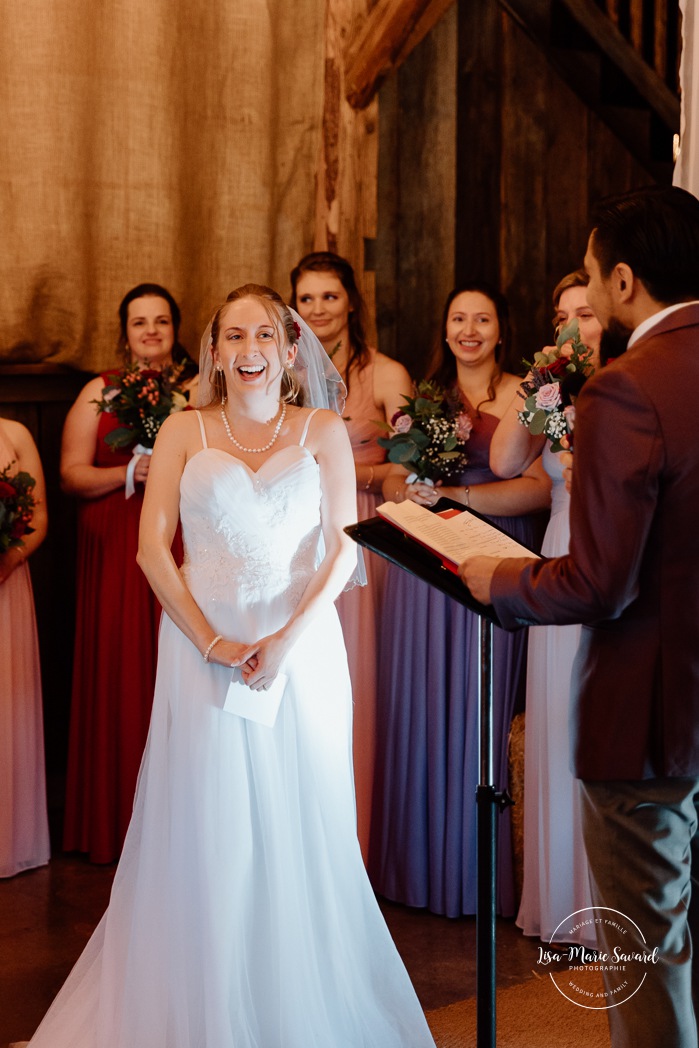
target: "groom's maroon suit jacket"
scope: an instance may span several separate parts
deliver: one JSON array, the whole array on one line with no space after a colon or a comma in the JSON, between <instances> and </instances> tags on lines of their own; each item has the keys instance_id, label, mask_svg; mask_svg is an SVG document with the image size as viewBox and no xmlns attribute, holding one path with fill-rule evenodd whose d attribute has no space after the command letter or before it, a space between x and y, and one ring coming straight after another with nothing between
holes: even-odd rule
<instances>
[{"instance_id":1,"label":"groom's maroon suit jacket","mask_svg":"<svg viewBox=\"0 0 699 1048\"><path fill-rule=\"evenodd\" d=\"M570 554L549 561L513 560L501 562L493 578L493 604L506 628L539 623L585 623L572 679L571 734L573 770L581 778L595 780L699 775L699 305L687 305L660 321L623 355L587 382L577 401Z\"/></svg>"}]
</instances>

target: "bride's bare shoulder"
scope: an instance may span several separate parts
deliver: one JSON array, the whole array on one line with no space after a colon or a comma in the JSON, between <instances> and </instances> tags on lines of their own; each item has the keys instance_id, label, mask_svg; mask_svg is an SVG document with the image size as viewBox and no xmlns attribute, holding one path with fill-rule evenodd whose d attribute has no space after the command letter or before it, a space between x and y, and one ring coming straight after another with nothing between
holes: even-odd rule
<instances>
[{"instance_id":1,"label":"bride's bare shoulder","mask_svg":"<svg viewBox=\"0 0 699 1048\"><path fill-rule=\"evenodd\" d=\"M200 415L198 410L188 409L171 414L163 423L158 434L157 441L159 445L166 444L179 444L186 445L200 433Z\"/></svg>"},{"instance_id":2,"label":"bride's bare shoulder","mask_svg":"<svg viewBox=\"0 0 699 1048\"><path fill-rule=\"evenodd\" d=\"M320 430L334 427L338 423L344 425L339 415L335 412L326 408L300 407L294 406L288 410L294 412L294 417L298 418L299 423L302 427L309 423L309 430L314 429Z\"/></svg>"}]
</instances>

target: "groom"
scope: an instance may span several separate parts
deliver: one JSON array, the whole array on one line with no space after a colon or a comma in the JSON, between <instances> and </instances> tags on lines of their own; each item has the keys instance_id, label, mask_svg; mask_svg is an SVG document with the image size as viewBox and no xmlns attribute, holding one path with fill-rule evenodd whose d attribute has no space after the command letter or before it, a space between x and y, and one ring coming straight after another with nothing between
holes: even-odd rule
<instances>
[{"instance_id":1,"label":"groom","mask_svg":"<svg viewBox=\"0 0 699 1048\"><path fill-rule=\"evenodd\" d=\"M588 381L577 402L569 554L547 561L470 558L459 567L462 579L479 601L492 602L505 628L542 623L586 623L573 673L571 722L573 770L581 781L584 832L596 904L619 910L636 922L645 938L635 948L658 947L660 959L632 999L608 1011L613 1048L697 1048L697 1031L692 999L692 944L688 918L691 851L696 846L699 797L699 200L681 189L652 187L604 203L589 239L585 265L589 276L588 301L605 329L630 336L627 353ZM699 921L695 931L695 949L699 950ZM699 853L693 870L699 878Z\"/></svg>"}]
</instances>

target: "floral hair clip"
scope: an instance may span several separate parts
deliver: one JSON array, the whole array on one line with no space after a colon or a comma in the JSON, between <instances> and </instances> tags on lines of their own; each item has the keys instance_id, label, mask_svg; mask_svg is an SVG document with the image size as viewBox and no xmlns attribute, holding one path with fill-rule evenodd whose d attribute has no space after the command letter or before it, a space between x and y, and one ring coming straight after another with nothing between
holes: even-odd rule
<instances>
[{"instance_id":1,"label":"floral hair clip","mask_svg":"<svg viewBox=\"0 0 699 1048\"><path fill-rule=\"evenodd\" d=\"M296 337L296 341L300 340L301 334L301 329L299 324L295 321L293 321L293 326L295 331Z\"/></svg>"}]
</instances>

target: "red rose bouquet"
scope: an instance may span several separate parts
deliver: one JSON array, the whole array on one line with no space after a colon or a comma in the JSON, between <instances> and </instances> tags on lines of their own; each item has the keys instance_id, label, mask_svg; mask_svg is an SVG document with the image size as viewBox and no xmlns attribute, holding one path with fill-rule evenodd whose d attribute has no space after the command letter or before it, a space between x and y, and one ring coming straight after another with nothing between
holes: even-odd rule
<instances>
[{"instance_id":1,"label":"red rose bouquet","mask_svg":"<svg viewBox=\"0 0 699 1048\"><path fill-rule=\"evenodd\" d=\"M472 428L472 421L457 397L451 397L437 385L423 380L417 388L415 397L404 397L407 405L393 416L390 425L378 423L389 435L378 439L379 445L387 449L389 461L403 465L411 471L407 481L434 481L447 479L464 469L468 459L465 446Z\"/></svg>"},{"instance_id":2,"label":"red rose bouquet","mask_svg":"<svg viewBox=\"0 0 699 1048\"><path fill-rule=\"evenodd\" d=\"M580 341L578 321L574 319L558 335L555 350L549 353L540 352L535 355L534 363L530 365L530 373L521 385L519 394L524 401L524 406L518 413L518 420L535 436L543 434L550 440L552 452L564 450L560 440L569 432L567 413L575 397L593 370L591 361L592 351Z\"/></svg>"},{"instance_id":3,"label":"red rose bouquet","mask_svg":"<svg viewBox=\"0 0 699 1048\"><path fill-rule=\"evenodd\" d=\"M106 435L105 442L113 448L128 447L135 444L145 449L152 449L158 432L162 424L170 414L183 410L188 407L189 392L183 389L178 382L183 368L177 366L165 368L160 371L149 369L139 369L135 364L123 369L114 376L114 380L104 387L100 399L94 401L99 412L107 412L115 416L120 426Z\"/></svg>"},{"instance_id":4,"label":"red rose bouquet","mask_svg":"<svg viewBox=\"0 0 699 1048\"><path fill-rule=\"evenodd\" d=\"M9 463L0 473L0 553L6 553L10 548L24 545L23 537L35 530L30 526L36 501L33 492L36 481L26 471L20 471L11 476L10 469L13 463Z\"/></svg>"}]
</instances>

